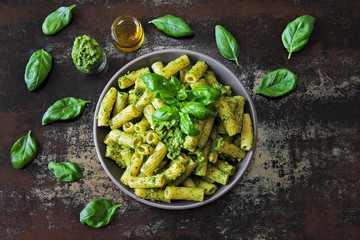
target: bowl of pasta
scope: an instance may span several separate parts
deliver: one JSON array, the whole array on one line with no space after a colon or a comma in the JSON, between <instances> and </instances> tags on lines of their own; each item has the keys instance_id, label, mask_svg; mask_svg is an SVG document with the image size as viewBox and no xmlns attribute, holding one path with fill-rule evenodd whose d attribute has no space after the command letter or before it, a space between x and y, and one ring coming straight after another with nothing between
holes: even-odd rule
<instances>
[{"instance_id":1,"label":"bowl of pasta","mask_svg":"<svg viewBox=\"0 0 360 240\"><path fill-rule=\"evenodd\" d=\"M178 210L199 207L218 199L231 189L240 180L249 164L254 153L257 134L257 119L254 105L249 94L243 85L229 69L213 58L194 51L179 49L168 49L146 54L133 60L121 68L109 81L100 95L95 111L93 127L95 147L102 166L110 178L123 192L140 202L157 208Z\"/></svg>"}]
</instances>

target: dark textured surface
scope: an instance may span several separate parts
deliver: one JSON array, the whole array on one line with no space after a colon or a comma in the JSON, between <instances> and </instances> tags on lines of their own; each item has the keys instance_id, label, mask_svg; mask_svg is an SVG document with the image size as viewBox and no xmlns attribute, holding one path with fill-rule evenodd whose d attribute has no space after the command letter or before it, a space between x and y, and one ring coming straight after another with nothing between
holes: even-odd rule
<instances>
[{"instance_id":1,"label":"dark textured surface","mask_svg":"<svg viewBox=\"0 0 360 240\"><path fill-rule=\"evenodd\" d=\"M0 239L360 239L360 132L360 3L356 1L186 1L169 0L143 1L80 1L73 11L73 22L55 36L45 36L41 30L41 24L48 14L63 5L71 5L72 1L0 1L0 140ZM245 175L231 191L219 200L201 208L183 211L170 211L155 209L139 203L123 194L107 177L97 158L92 137L92 119L98 97L109 79L128 61L149 52L169 48L183 48L197 51L218 59L232 70L252 95L257 109L259 130L255 155ZM70 57L73 40L84 33L96 39L104 48L109 60L106 70L98 76L85 76L76 70ZM137 52L122 54L111 43L110 26L114 18L126 14L136 16L143 25L146 37L144 44ZM307 46L288 60L280 36L287 23L304 13L316 17L314 31ZM299 85L295 92L278 99L271 99L253 94L261 78L266 74L279 68L288 68L299 77ZM106 198L123 204L110 226L100 229L93 229L79 223L79 213L87 203L96 198ZM79 119L41 126L41 118L47 108L57 100L70 96L92 101ZM38 49L46 49L53 57L53 68L42 86L34 92L29 92L24 81L24 70L30 55ZM26 134L30 128L41 146L37 158L23 170L15 170L10 163L10 149L17 139ZM178 39L167 37L147 21L170 13L183 18L197 33L193 37ZM224 26L236 37L240 47L239 67L222 57L216 47L214 29L216 23ZM74 183L59 182L47 168L48 161L73 161L80 165L86 178Z\"/></svg>"}]
</instances>

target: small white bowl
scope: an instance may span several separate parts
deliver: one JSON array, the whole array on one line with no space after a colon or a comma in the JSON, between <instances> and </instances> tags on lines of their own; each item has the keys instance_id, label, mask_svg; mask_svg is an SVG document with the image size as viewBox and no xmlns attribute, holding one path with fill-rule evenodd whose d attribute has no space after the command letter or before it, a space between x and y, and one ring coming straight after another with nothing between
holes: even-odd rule
<instances>
[{"instance_id":1,"label":"small white bowl","mask_svg":"<svg viewBox=\"0 0 360 240\"><path fill-rule=\"evenodd\" d=\"M104 169L113 182L125 193L136 200L150 206L164 209L175 210L189 209L205 205L221 197L233 187L240 179L244 173L250 162L255 150L257 135L257 118L255 108L250 95L242 84L232 72L225 66L216 60L210 57L200 53L188 50L178 49L170 49L168 50L161 50L146 54L131 61L120 69L109 81L103 90L99 98L94 115L93 128L94 140L97 154ZM240 162L236 162L236 171L234 175L229 178L228 184L224 186L219 185L217 190L213 195L205 196L204 202L184 201L176 200L171 203L155 202L140 198L135 195L132 189L120 182L120 178L124 170L119 167L113 160L105 157L105 145L103 141L110 129L106 127L98 127L96 117L98 114L100 103L107 91L112 87L118 88L117 79L129 71L133 71L145 67L149 67L155 62L160 61L165 64L185 54L188 56L192 66L197 60L205 61L210 69L214 72L219 82L225 85L229 85L232 89L233 95L240 95L246 98L245 111L251 115L253 125L254 137L253 149L247 153L246 157Z\"/></svg>"}]
</instances>

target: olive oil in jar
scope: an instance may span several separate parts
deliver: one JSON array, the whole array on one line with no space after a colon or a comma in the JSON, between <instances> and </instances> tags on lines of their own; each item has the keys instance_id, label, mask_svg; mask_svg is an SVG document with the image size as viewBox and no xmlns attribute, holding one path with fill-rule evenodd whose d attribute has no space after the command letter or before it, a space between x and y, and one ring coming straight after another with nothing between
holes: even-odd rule
<instances>
[{"instance_id":1,"label":"olive oil in jar","mask_svg":"<svg viewBox=\"0 0 360 240\"><path fill-rule=\"evenodd\" d=\"M124 52L129 52L137 50L142 44L144 40L144 32L140 22L135 18L131 16L119 16L113 23L111 29L111 33L113 41L115 45L119 49Z\"/></svg>"}]
</instances>

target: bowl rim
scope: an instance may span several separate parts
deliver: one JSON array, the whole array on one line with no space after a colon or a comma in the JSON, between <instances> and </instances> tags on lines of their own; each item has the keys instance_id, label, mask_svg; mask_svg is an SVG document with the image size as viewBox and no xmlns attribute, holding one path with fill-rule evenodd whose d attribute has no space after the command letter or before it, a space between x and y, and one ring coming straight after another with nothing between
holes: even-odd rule
<instances>
[{"instance_id":1,"label":"bowl rim","mask_svg":"<svg viewBox=\"0 0 360 240\"><path fill-rule=\"evenodd\" d=\"M257 118L255 106L249 93L245 87L234 73L226 66L214 58L204 54L191 50L175 48L167 49L159 50L147 53L132 60L119 69L111 78L104 87L99 97L94 114L93 123L93 136L96 152L100 162L107 175L113 182L118 187L127 195L139 202L157 208L169 210L181 210L190 209L206 205L222 197L236 185L242 177L247 169L255 152L257 139ZM235 177L232 182L227 184L228 185L220 186L223 188L221 192L202 202L188 201L188 204L182 205L175 205L172 203L153 202L149 200L143 199L135 195L135 193L130 191L121 184L111 173L107 167L104 160L101 155L97 138L98 129L97 122L97 114L102 100L107 91L108 91L115 80L119 78L119 75L134 64L147 58L153 56L164 53L174 53L179 54L194 55L198 58L202 58L209 59L217 64L231 75L243 89L245 93L245 98L249 105L249 109L252 118L254 139L253 142L253 147L251 151L247 152L247 161L244 167L235 171L241 171L231 177Z\"/></svg>"}]
</instances>

